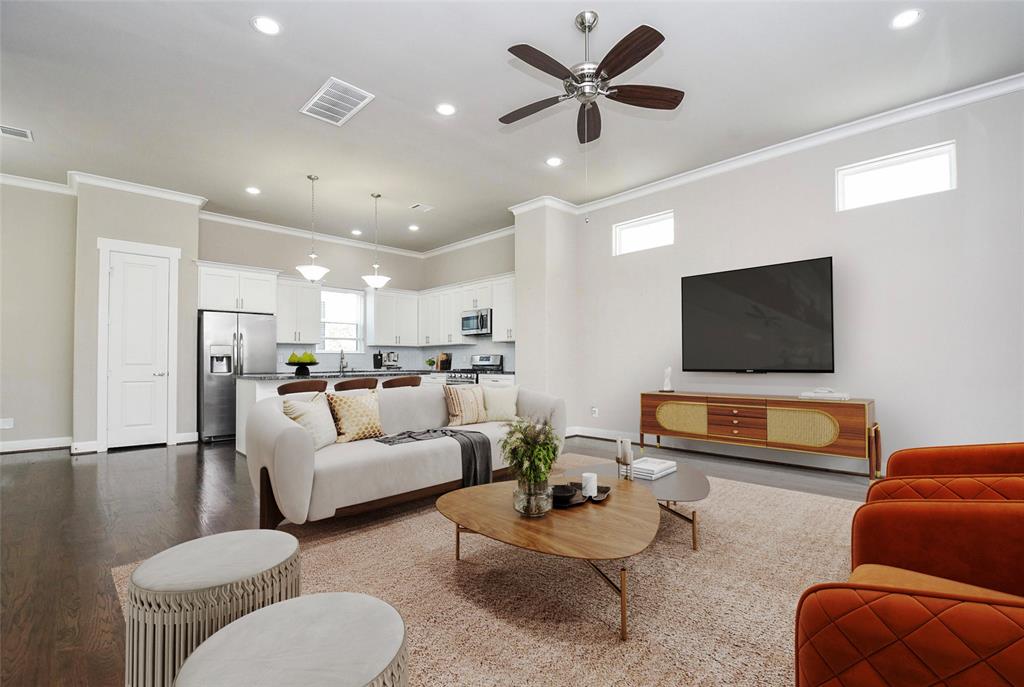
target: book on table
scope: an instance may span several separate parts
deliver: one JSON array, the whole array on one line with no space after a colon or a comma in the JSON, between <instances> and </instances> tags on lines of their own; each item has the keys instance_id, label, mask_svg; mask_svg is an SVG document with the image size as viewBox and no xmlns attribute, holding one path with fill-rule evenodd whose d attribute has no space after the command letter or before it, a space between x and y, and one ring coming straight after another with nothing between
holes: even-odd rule
<instances>
[{"instance_id":1,"label":"book on table","mask_svg":"<svg viewBox=\"0 0 1024 687\"><path fill-rule=\"evenodd\" d=\"M632 463L632 471L635 478L650 480L654 480L677 471L677 466L676 461L645 457L637 460Z\"/></svg>"}]
</instances>

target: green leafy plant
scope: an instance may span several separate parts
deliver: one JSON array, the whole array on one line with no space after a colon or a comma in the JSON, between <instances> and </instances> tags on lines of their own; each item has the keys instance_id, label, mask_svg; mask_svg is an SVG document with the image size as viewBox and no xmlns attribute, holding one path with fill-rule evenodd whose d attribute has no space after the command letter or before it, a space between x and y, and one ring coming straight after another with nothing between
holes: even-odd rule
<instances>
[{"instance_id":1,"label":"green leafy plant","mask_svg":"<svg viewBox=\"0 0 1024 687\"><path fill-rule=\"evenodd\" d=\"M549 421L538 422L531 418L519 418L508 424L508 430L500 445L506 462L518 479L530 483L543 482L547 480L552 467L558 457L560 449L559 438Z\"/></svg>"},{"instance_id":2,"label":"green leafy plant","mask_svg":"<svg viewBox=\"0 0 1024 687\"><path fill-rule=\"evenodd\" d=\"M425 362L426 366L429 368L433 368L436 364L436 360L433 358L428 358Z\"/></svg>"}]
</instances>

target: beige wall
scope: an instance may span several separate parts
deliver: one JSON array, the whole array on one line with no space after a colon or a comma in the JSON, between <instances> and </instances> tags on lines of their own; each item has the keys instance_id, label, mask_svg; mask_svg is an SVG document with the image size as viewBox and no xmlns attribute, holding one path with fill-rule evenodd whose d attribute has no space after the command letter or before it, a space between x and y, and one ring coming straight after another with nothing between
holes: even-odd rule
<instances>
[{"instance_id":1,"label":"beige wall","mask_svg":"<svg viewBox=\"0 0 1024 687\"><path fill-rule=\"evenodd\" d=\"M792 394L822 385L875 399L887 453L905 446L968 442L1020 440L1024 433L1024 250L1024 130L1024 94L1016 93L851 137L593 211L588 226L577 216L576 268L580 327L562 343L578 352L574 378L557 390L569 399L569 424L635 436L639 419L638 393L660 386L664 366L673 366L675 389ZM781 374L681 373L680 280L682 276L821 256L834 257L836 373L832 374ZM952 191L838 213L834 210L834 171L836 167L951 139L957 142L959 187ZM611 256L613 223L673 209L676 241L673 246L616 257ZM519 366L534 346L520 317ZM600 418L589 415L592 405L600 408ZM517 259L520 276L530 269ZM784 454L787 460L803 460L798 454Z\"/></svg>"},{"instance_id":2,"label":"beige wall","mask_svg":"<svg viewBox=\"0 0 1024 687\"><path fill-rule=\"evenodd\" d=\"M453 283L467 281L515 271L515 235L510 235L425 258L420 288L425 289Z\"/></svg>"},{"instance_id":3,"label":"beige wall","mask_svg":"<svg viewBox=\"0 0 1024 687\"><path fill-rule=\"evenodd\" d=\"M70 437L72 432L72 367L76 200L74 196L28 189L2 184L0 188L0 366L0 417L15 418L15 428L0 432L0 442Z\"/></svg>"},{"instance_id":4,"label":"beige wall","mask_svg":"<svg viewBox=\"0 0 1024 687\"><path fill-rule=\"evenodd\" d=\"M178 432L191 433L196 431L196 357L198 276L195 261L198 257L198 207L190 204L84 184L78 186L77 223L77 252L75 266L73 435L75 444L96 440L96 376L98 271L99 261L97 238L125 240L180 248L178 310Z\"/></svg>"}]
</instances>

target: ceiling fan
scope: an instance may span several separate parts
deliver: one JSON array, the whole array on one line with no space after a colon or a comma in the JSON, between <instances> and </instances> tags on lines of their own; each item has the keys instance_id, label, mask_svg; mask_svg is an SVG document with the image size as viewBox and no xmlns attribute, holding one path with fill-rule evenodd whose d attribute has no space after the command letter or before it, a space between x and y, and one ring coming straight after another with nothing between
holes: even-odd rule
<instances>
[{"instance_id":1,"label":"ceiling fan","mask_svg":"<svg viewBox=\"0 0 1024 687\"><path fill-rule=\"evenodd\" d=\"M499 118L500 123L510 124L566 100L576 98L580 103L577 121L578 142L585 144L597 139L601 132L601 118L597 100L600 95L628 105L654 109L672 110L679 106L684 96L682 91L660 86L642 85L612 85L608 82L642 61L664 41L664 35L648 25L639 26L619 41L599 63L590 62L589 36L599 20L595 11L583 11L576 16L575 25L585 35L585 50L584 61L569 68L532 46L520 44L509 47L509 52L530 65L562 81L565 93L535 102L510 112Z\"/></svg>"}]
</instances>

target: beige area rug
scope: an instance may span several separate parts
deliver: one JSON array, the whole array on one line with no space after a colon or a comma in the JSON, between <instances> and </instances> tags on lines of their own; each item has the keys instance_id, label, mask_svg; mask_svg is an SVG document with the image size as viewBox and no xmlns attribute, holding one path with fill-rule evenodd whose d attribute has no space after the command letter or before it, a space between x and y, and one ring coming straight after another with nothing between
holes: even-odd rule
<instances>
[{"instance_id":1,"label":"beige area rug","mask_svg":"<svg viewBox=\"0 0 1024 687\"><path fill-rule=\"evenodd\" d=\"M656 541L643 553L625 562L630 578L630 640L618 640L618 598L585 563L528 552L475 535L463 536L463 561L454 561L454 525L434 510L432 501L369 515L284 528L300 538L303 594L332 591L358 591L376 596L395 606L405 618L410 642L410 685L610 685L779 686L793 684L794 611L802 590L817 582L844 579L849 569L849 531L856 502L713 478L711 496L696 505L701 519L701 550L692 552L689 524L664 513ZM111 570L123 605L128 578L137 563ZM612 575L618 568L614 562L601 565Z\"/></svg>"}]
</instances>

